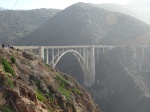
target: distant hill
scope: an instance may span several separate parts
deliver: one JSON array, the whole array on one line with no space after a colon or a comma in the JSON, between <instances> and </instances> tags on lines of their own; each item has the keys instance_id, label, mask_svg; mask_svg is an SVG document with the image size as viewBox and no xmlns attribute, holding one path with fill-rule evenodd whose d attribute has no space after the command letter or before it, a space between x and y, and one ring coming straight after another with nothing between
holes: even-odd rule
<instances>
[{"instance_id":1,"label":"distant hill","mask_svg":"<svg viewBox=\"0 0 150 112\"><path fill-rule=\"evenodd\" d=\"M129 4L123 5L116 4L110 3L105 3L96 5L92 5L98 7L111 11L119 12L125 14L129 15L138 19L148 24L150 24L150 20L149 22L150 18L149 13L150 11L149 4L145 4L149 2L146 2L146 0L141 0L143 1L139 0L140 1L134 0L136 1L132 0L134 1L127 3Z\"/></svg>"},{"instance_id":2,"label":"distant hill","mask_svg":"<svg viewBox=\"0 0 150 112\"><path fill-rule=\"evenodd\" d=\"M138 19L148 24L150 24L150 18L149 14L150 16L150 11L149 4L145 4L149 2L146 2L146 3L142 0L143 2L143 3L136 0L133 2L134 1L127 3L129 4L123 5L122 5L110 3L97 4L96 6L96 4L92 5L98 7L111 11L118 12L129 15Z\"/></svg>"},{"instance_id":3,"label":"distant hill","mask_svg":"<svg viewBox=\"0 0 150 112\"><path fill-rule=\"evenodd\" d=\"M35 10L6 10L0 11L0 42L4 42L15 43L13 42L18 40L17 39L21 38L26 35L30 32L34 30L40 26L49 19L53 16L58 12L61 10L53 9L37 9Z\"/></svg>"},{"instance_id":4,"label":"distant hill","mask_svg":"<svg viewBox=\"0 0 150 112\"><path fill-rule=\"evenodd\" d=\"M150 31L150 26L139 20L125 14L109 11L99 7L95 7L94 5L82 3L78 3L69 7L58 13L46 23L36 30L29 35L22 39L19 43L21 45L71 45L102 44L127 44L132 40L138 38L138 37L147 33Z\"/></svg>"},{"instance_id":5,"label":"distant hill","mask_svg":"<svg viewBox=\"0 0 150 112\"><path fill-rule=\"evenodd\" d=\"M6 10L4 8L0 7L0 10Z\"/></svg>"},{"instance_id":6,"label":"distant hill","mask_svg":"<svg viewBox=\"0 0 150 112\"><path fill-rule=\"evenodd\" d=\"M91 4L92 6L99 7L99 8L102 8L110 11L114 11L114 12L120 12L120 13L127 14L127 15L134 16L137 14L133 12L125 6L123 5L115 4L115 3L102 3L102 4L97 4L98 5L94 4L94 5ZM89 5L90 5L90 4Z\"/></svg>"}]
</instances>

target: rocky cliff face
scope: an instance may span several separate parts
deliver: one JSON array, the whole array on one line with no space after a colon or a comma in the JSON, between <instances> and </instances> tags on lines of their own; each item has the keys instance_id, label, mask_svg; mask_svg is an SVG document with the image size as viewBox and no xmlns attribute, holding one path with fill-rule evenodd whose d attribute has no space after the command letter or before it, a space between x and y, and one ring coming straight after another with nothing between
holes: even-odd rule
<instances>
[{"instance_id":1,"label":"rocky cliff face","mask_svg":"<svg viewBox=\"0 0 150 112\"><path fill-rule=\"evenodd\" d=\"M150 54L150 47L142 46L137 47L133 46L135 47L118 47L111 50L100 55L96 70L97 70L96 81L94 85L90 88L88 89L91 91L92 95L97 103L101 105L104 112L149 112L150 110L149 104L150 102L150 58L149 60Z\"/></svg>"},{"instance_id":2,"label":"rocky cliff face","mask_svg":"<svg viewBox=\"0 0 150 112\"><path fill-rule=\"evenodd\" d=\"M81 87L73 78L54 69L48 65L45 65L42 61L32 54L30 54L26 52L10 50L11 49L0 49L0 100L0 111L5 112L40 112L102 112L92 100L90 94Z\"/></svg>"}]
</instances>

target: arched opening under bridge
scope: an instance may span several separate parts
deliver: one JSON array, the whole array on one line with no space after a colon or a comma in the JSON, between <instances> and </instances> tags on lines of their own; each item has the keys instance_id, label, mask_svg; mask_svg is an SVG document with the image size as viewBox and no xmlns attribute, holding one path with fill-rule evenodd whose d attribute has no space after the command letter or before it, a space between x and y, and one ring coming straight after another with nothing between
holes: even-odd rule
<instances>
[{"instance_id":1,"label":"arched opening under bridge","mask_svg":"<svg viewBox=\"0 0 150 112\"><path fill-rule=\"evenodd\" d=\"M67 71L67 73L70 73L77 79L79 79L78 81L81 81L81 78L82 80L83 85L84 84L85 84L87 80L86 80L89 73L88 68L82 56L81 55L81 54L74 50L68 50L64 52L60 52L62 53L56 55L55 57L54 66L55 67L57 68L58 66L58 70L60 67L60 70L66 72L66 71L62 70L63 69L67 70ZM69 72L69 69L71 66L70 67L71 63L73 68L74 66L75 70L81 70L79 71L74 71L73 75L71 72ZM79 78L79 74L82 74L82 78L81 77L81 75ZM63 67L63 64L65 64L65 67ZM62 66L59 66L59 62L61 65ZM64 58L65 61L63 61ZM84 79L84 83L83 82ZM61 62L62 61L62 64ZM65 62L66 61L68 62ZM66 68L67 67L69 68ZM79 68L80 67L82 68ZM78 75L78 78L77 77Z\"/></svg>"}]
</instances>

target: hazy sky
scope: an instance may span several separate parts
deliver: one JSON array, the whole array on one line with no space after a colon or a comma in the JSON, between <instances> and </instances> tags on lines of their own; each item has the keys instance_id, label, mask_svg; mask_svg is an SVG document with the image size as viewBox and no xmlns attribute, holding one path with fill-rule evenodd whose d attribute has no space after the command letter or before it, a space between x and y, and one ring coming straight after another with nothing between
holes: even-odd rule
<instances>
[{"instance_id":1,"label":"hazy sky","mask_svg":"<svg viewBox=\"0 0 150 112\"><path fill-rule=\"evenodd\" d=\"M122 5L127 3L128 2L133 0L18 0L18 1L14 9L29 9L44 8L50 8L63 9L70 5L78 2L93 3L97 4L106 3L113 3L122 4ZM15 4L17 0L0 0L0 7L6 8L8 9L12 9Z\"/></svg>"}]
</instances>

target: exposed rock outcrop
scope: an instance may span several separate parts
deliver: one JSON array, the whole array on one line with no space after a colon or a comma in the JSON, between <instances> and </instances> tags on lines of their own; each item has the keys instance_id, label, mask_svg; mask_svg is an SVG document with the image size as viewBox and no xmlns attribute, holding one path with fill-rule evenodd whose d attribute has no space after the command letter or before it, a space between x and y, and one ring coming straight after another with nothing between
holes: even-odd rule
<instances>
[{"instance_id":1,"label":"exposed rock outcrop","mask_svg":"<svg viewBox=\"0 0 150 112\"><path fill-rule=\"evenodd\" d=\"M21 98L17 98L16 102L16 106L19 112L48 112L48 109L47 111L46 106L44 110L39 104L38 107L35 103L28 99L24 97L19 97Z\"/></svg>"}]
</instances>

